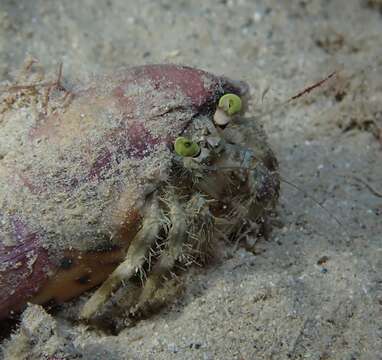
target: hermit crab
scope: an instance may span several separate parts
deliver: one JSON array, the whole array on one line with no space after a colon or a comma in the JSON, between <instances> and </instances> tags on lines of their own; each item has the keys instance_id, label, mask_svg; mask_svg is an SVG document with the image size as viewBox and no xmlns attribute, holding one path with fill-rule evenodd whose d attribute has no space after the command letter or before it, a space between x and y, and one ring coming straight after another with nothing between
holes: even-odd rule
<instances>
[{"instance_id":1,"label":"hermit crab","mask_svg":"<svg viewBox=\"0 0 382 360\"><path fill-rule=\"evenodd\" d=\"M23 309L27 302L43 304L49 302L62 303L100 285L84 305L79 316L84 319L92 318L119 287L144 271L143 284L135 302L135 309L146 304L178 263L185 267L194 262L202 262L216 252L219 238L238 239L248 231L261 232L268 214L273 208L278 198L279 182L277 162L256 119L243 117L248 89L246 84L184 66L164 64L128 68L107 76L96 78L85 86L64 86L60 72L55 81L45 81L38 70L27 72L16 81L2 87L0 117L0 318L5 318ZM29 71L36 65L31 62L28 66Z\"/></svg>"}]
</instances>

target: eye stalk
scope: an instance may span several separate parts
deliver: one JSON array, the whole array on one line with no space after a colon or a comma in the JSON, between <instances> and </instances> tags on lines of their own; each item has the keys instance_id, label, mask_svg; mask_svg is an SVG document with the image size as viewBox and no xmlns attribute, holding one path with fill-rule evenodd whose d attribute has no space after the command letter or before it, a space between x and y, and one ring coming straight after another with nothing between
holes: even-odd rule
<instances>
[{"instance_id":1,"label":"eye stalk","mask_svg":"<svg viewBox=\"0 0 382 360\"><path fill-rule=\"evenodd\" d=\"M197 156L200 152L200 148L198 144L184 137L178 137L175 141L174 146L175 152L179 155L185 157L193 157Z\"/></svg>"},{"instance_id":2,"label":"eye stalk","mask_svg":"<svg viewBox=\"0 0 382 360\"><path fill-rule=\"evenodd\" d=\"M227 115L231 116L239 112L241 112L240 111L242 107L242 103L241 99L238 95L230 93L223 95L219 100L218 107L222 109Z\"/></svg>"},{"instance_id":3,"label":"eye stalk","mask_svg":"<svg viewBox=\"0 0 382 360\"><path fill-rule=\"evenodd\" d=\"M219 99L218 106L214 115L214 121L217 125L221 126L225 126L231 121L231 117L236 114L240 112L242 108L242 101L240 97L235 94L229 93L224 95Z\"/></svg>"}]
</instances>

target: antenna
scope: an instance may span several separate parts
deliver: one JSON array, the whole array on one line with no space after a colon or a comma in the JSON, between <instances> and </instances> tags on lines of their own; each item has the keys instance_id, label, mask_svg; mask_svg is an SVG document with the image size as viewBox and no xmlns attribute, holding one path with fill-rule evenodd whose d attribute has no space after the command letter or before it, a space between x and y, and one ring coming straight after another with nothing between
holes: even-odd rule
<instances>
[{"instance_id":1,"label":"antenna","mask_svg":"<svg viewBox=\"0 0 382 360\"><path fill-rule=\"evenodd\" d=\"M338 75L337 70L333 71L329 75L322 79L308 86L296 94L292 96L286 100L275 104L271 106L272 108L258 114L258 117L263 117L272 113L276 110L286 105L307 94L311 92L322 85ZM264 99L266 94L269 92L270 88L269 87L263 92L262 97L262 102Z\"/></svg>"}]
</instances>

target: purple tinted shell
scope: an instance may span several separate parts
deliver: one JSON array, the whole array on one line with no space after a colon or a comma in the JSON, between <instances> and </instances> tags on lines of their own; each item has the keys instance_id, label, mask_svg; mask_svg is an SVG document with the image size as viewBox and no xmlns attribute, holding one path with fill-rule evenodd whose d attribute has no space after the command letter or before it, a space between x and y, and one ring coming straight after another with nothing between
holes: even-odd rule
<instances>
[{"instance_id":1,"label":"purple tinted shell","mask_svg":"<svg viewBox=\"0 0 382 360\"><path fill-rule=\"evenodd\" d=\"M101 98L106 107L111 103L114 111L120 115L123 121L121 127L105 131L97 142L89 139L89 153L95 154L91 161L66 154L71 161L87 171L79 176L69 176L64 172L57 174L54 187L68 196L82 184L101 184L114 162L120 162L126 159L142 160L161 143L172 144L175 138L180 135L196 115L201 114L212 115L218 100L222 94L229 92L244 95L247 91L247 86L241 82L234 82L194 68L166 64L135 67L122 71L91 84L87 89L75 91L71 102L66 112L89 103L97 105ZM9 316L11 311L19 311L44 285L58 269L60 261L59 257L66 249L50 247L46 245L46 232L43 227L38 231L31 229L29 219L18 214L24 213L8 209L6 204L0 207L0 220L7 219L7 224L12 224L12 231L5 229L0 221L0 319ZM0 172L1 177L4 172L8 177L4 181L9 183L13 182L13 176L18 176L17 185L12 185L15 192L28 192L38 199L41 194L41 203L45 198L52 181L49 174L51 169L45 167L38 175L32 165L31 169ZM65 112L59 109L41 120L39 124L28 130L31 144L42 135L47 138L47 143L53 142L72 131L66 129ZM153 127L157 124L162 123L164 130L154 132L147 128L148 123ZM26 152L33 152L35 148L31 145ZM5 232L8 237L6 241L2 236ZM44 163L44 158L36 160ZM22 210L23 202L18 205ZM169 111L174 116L168 117ZM87 229L94 232L98 229ZM122 229L121 233L127 232Z\"/></svg>"}]
</instances>

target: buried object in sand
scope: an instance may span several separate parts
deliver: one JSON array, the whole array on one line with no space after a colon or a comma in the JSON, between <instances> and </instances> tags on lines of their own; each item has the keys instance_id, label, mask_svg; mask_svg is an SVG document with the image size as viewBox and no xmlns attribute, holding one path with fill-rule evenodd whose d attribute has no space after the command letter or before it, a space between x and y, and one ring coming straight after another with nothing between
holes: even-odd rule
<instances>
[{"instance_id":1,"label":"buried object in sand","mask_svg":"<svg viewBox=\"0 0 382 360\"><path fill-rule=\"evenodd\" d=\"M254 232L259 231L263 221L278 199L279 181L277 161L267 143L265 135L255 120L244 116L241 101L249 90L246 84L188 67L172 65L150 65L130 68L94 80L85 87L66 89L61 82L61 71L56 81L36 81L36 76L25 75L24 81L5 86L0 112L0 319L23 309L26 303L64 302L100 285L85 304L79 317L90 318L98 312L121 284L134 278L140 270L145 269L146 277L136 299L135 308L146 305L174 267L203 261L216 252L220 237L237 238L251 226ZM222 124L213 120L221 110L229 120Z\"/></svg>"}]
</instances>

